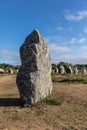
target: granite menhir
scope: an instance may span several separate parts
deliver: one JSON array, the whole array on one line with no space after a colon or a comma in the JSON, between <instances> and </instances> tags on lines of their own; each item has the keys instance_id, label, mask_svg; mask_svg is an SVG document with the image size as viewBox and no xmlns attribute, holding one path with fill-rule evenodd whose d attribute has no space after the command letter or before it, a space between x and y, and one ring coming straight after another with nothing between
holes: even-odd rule
<instances>
[{"instance_id":1,"label":"granite menhir","mask_svg":"<svg viewBox=\"0 0 87 130\"><path fill-rule=\"evenodd\" d=\"M20 98L22 105L26 106L26 105L30 104L34 104L44 98L51 94L52 90L51 72L51 68L50 59L49 50L46 43L40 34L38 30L34 30L30 35L29 34L20 48L20 54L21 62L21 66L17 75L16 81L18 89L20 94Z\"/></svg>"}]
</instances>

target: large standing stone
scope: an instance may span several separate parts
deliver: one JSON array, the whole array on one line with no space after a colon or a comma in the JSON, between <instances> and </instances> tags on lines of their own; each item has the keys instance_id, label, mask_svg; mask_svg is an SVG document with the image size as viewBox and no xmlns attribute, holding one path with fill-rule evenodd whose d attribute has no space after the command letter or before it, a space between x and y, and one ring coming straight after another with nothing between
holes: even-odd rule
<instances>
[{"instance_id":1,"label":"large standing stone","mask_svg":"<svg viewBox=\"0 0 87 130\"><path fill-rule=\"evenodd\" d=\"M45 41L44 40L41 36L38 30L34 30L25 40L24 44L20 47L20 52L21 64L22 64L17 75L17 77L16 82L19 90L21 102L24 104L33 104L44 98L50 94L51 94L52 89L51 72L51 66L50 62L49 51Z\"/></svg>"}]
</instances>

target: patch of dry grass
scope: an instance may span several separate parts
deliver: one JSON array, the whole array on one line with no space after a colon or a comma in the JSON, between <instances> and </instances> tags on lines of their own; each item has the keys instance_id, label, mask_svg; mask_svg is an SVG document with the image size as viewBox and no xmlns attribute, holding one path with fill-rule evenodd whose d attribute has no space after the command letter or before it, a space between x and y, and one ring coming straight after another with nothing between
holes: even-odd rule
<instances>
[{"instance_id":1,"label":"patch of dry grass","mask_svg":"<svg viewBox=\"0 0 87 130\"><path fill-rule=\"evenodd\" d=\"M70 84L75 83L80 83L87 84L87 74L77 74L79 75L71 74L63 74L65 75L52 74L52 81L54 82L67 83L72 83Z\"/></svg>"},{"instance_id":2,"label":"patch of dry grass","mask_svg":"<svg viewBox=\"0 0 87 130\"><path fill-rule=\"evenodd\" d=\"M73 83L68 84L66 81L66 83L54 82L53 85L53 89L52 96L57 98L62 100L62 104L58 105L53 105L47 104L43 102L40 102L35 105L31 106L27 108L21 108L18 100L19 96L18 90L15 83L16 77L15 75L8 75L4 76L0 76L0 129L3 130L87 130L87 85L85 84L71 84ZM67 78L65 75L64 78Z\"/></svg>"}]
</instances>

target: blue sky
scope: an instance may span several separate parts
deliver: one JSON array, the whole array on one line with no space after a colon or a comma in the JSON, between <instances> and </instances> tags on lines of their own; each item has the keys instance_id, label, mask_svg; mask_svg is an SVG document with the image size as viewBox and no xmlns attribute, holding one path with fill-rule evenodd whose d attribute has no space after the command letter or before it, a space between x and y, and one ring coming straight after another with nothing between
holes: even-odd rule
<instances>
[{"instance_id":1,"label":"blue sky","mask_svg":"<svg viewBox=\"0 0 87 130\"><path fill-rule=\"evenodd\" d=\"M15 65L20 64L19 48L24 41L27 35L31 33L34 29L38 29L39 30L41 34L47 42L48 46L50 50L51 59L51 63L56 63L56 64L62 61L67 62L74 64L86 64L87 62L87 0L0 0L0 63L9 63Z\"/></svg>"}]
</instances>

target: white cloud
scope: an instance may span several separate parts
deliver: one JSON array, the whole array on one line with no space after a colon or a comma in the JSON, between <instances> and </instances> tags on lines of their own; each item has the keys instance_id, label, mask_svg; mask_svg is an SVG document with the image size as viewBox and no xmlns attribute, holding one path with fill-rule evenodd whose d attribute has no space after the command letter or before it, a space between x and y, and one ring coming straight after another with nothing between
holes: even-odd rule
<instances>
[{"instance_id":1,"label":"white cloud","mask_svg":"<svg viewBox=\"0 0 87 130\"><path fill-rule=\"evenodd\" d=\"M19 54L15 52L15 54L13 50L7 49L0 49L0 61L4 61L2 62L6 61L10 61L14 63L20 63L20 61Z\"/></svg>"},{"instance_id":2,"label":"white cloud","mask_svg":"<svg viewBox=\"0 0 87 130\"><path fill-rule=\"evenodd\" d=\"M61 41L62 37L63 36L57 35L53 36L51 36L45 37L45 39L47 43L51 43L52 41L59 42Z\"/></svg>"},{"instance_id":3,"label":"white cloud","mask_svg":"<svg viewBox=\"0 0 87 130\"><path fill-rule=\"evenodd\" d=\"M79 43L83 43L87 42L87 39L85 38L81 38L80 40L79 38Z\"/></svg>"},{"instance_id":4,"label":"white cloud","mask_svg":"<svg viewBox=\"0 0 87 130\"><path fill-rule=\"evenodd\" d=\"M87 26L84 30L85 33L87 33Z\"/></svg>"},{"instance_id":5,"label":"white cloud","mask_svg":"<svg viewBox=\"0 0 87 130\"><path fill-rule=\"evenodd\" d=\"M87 46L82 46L81 49L83 50L87 50Z\"/></svg>"},{"instance_id":6,"label":"white cloud","mask_svg":"<svg viewBox=\"0 0 87 130\"><path fill-rule=\"evenodd\" d=\"M78 42L79 41L75 38L72 38L70 41L71 44L74 44Z\"/></svg>"},{"instance_id":7,"label":"white cloud","mask_svg":"<svg viewBox=\"0 0 87 130\"><path fill-rule=\"evenodd\" d=\"M86 43L87 41L87 39L83 37L83 38L78 39L76 38L72 38L70 41L71 44L75 44L82 43Z\"/></svg>"},{"instance_id":8,"label":"white cloud","mask_svg":"<svg viewBox=\"0 0 87 130\"><path fill-rule=\"evenodd\" d=\"M59 26L55 29L58 31L62 31L63 29L63 27L61 26Z\"/></svg>"},{"instance_id":9,"label":"white cloud","mask_svg":"<svg viewBox=\"0 0 87 130\"><path fill-rule=\"evenodd\" d=\"M64 53L69 52L72 50L68 47L64 46L60 46L56 44L52 44L54 43L50 44L49 45L50 50L55 51L66 52Z\"/></svg>"},{"instance_id":10,"label":"white cloud","mask_svg":"<svg viewBox=\"0 0 87 130\"><path fill-rule=\"evenodd\" d=\"M10 54L10 50L8 49L2 49L1 51L0 49L0 53L4 55L8 55L9 52Z\"/></svg>"},{"instance_id":11,"label":"white cloud","mask_svg":"<svg viewBox=\"0 0 87 130\"><path fill-rule=\"evenodd\" d=\"M62 55L55 55L51 56L51 62L54 63L58 64L60 61L61 63L61 61L70 63L75 64L87 64L87 55L78 55L80 54L76 55L69 54L65 55L66 54Z\"/></svg>"},{"instance_id":12,"label":"white cloud","mask_svg":"<svg viewBox=\"0 0 87 130\"><path fill-rule=\"evenodd\" d=\"M68 9L67 11L65 11L64 15L67 20L72 21L79 21L85 19L87 16L87 10L79 11L74 12L70 12Z\"/></svg>"},{"instance_id":13,"label":"white cloud","mask_svg":"<svg viewBox=\"0 0 87 130\"><path fill-rule=\"evenodd\" d=\"M82 36L76 37L74 37L70 39L66 39L65 37L61 36L50 36L49 38L48 36L49 40L48 45L50 50L51 58L51 63L58 63L62 61L74 64L83 64L87 63L87 50L86 52L87 48L86 43L87 42L87 38Z\"/></svg>"}]
</instances>

